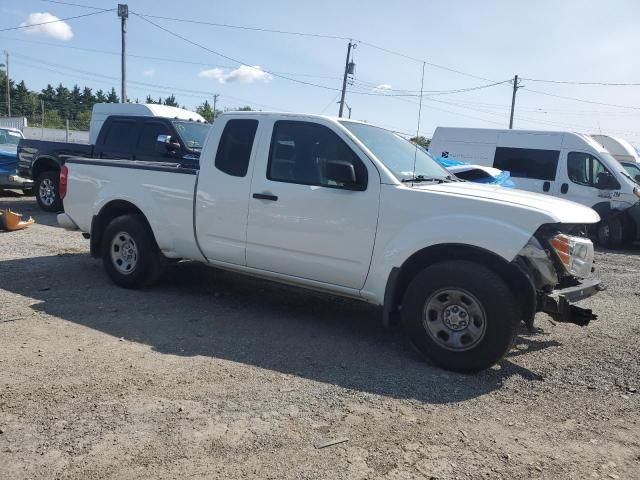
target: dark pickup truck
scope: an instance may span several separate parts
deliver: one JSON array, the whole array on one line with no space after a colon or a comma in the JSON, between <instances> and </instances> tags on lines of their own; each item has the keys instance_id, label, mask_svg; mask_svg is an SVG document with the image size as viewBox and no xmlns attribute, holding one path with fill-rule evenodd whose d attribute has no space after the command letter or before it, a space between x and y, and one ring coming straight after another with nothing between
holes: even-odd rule
<instances>
[{"instance_id":1,"label":"dark pickup truck","mask_svg":"<svg viewBox=\"0 0 640 480\"><path fill-rule=\"evenodd\" d=\"M34 179L34 191L39 207L46 211L55 212L62 210L62 201L59 195L59 175L61 166L67 157L80 157L100 159L121 159L147 161L172 162L186 168L199 168L199 156L210 125L206 123L152 116L138 116L125 115L107 117L99 132L95 145L23 139L19 143L17 152L18 158L18 173L23 177ZM163 147L159 147L159 140L163 141Z\"/></svg>"}]
</instances>

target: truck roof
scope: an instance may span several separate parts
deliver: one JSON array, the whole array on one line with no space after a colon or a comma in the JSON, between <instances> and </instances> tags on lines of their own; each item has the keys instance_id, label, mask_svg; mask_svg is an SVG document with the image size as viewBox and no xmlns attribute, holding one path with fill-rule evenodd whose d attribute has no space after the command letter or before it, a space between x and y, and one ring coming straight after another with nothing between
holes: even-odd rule
<instances>
[{"instance_id":1,"label":"truck roof","mask_svg":"<svg viewBox=\"0 0 640 480\"><path fill-rule=\"evenodd\" d=\"M159 117L175 119L196 121L205 123L206 121L200 114L184 109L165 105L153 104L117 103L98 103L93 106L90 127L90 143L95 144L100 130L106 119L110 116L142 116Z\"/></svg>"}]
</instances>

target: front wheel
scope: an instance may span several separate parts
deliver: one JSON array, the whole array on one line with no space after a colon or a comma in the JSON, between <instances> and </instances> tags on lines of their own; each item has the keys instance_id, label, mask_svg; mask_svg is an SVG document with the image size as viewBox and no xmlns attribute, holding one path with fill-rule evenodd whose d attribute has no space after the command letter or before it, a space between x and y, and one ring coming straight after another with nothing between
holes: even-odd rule
<instances>
[{"instance_id":1,"label":"front wheel","mask_svg":"<svg viewBox=\"0 0 640 480\"><path fill-rule=\"evenodd\" d=\"M54 170L41 173L36 180L34 186L37 202L41 209L48 212L58 212L62 210L62 200L59 195L59 172Z\"/></svg>"},{"instance_id":2,"label":"front wheel","mask_svg":"<svg viewBox=\"0 0 640 480\"><path fill-rule=\"evenodd\" d=\"M516 330L521 318L520 308L506 283L495 273L482 265L468 261L457 260L439 263L426 268L419 273L410 284L405 294L402 307L404 327L411 341L423 355L440 367L453 371L467 373L479 371L490 367L503 358L512 346Z\"/></svg>"},{"instance_id":3,"label":"front wheel","mask_svg":"<svg viewBox=\"0 0 640 480\"><path fill-rule=\"evenodd\" d=\"M611 249L619 248L622 244L624 240L624 226L620 216L604 216L596 226L597 242L603 247Z\"/></svg>"},{"instance_id":4,"label":"front wheel","mask_svg":"<svg viewBox=\"0 0 640 480\"><path fill-rule=\"evenodd\" d=\"M136 289L151 285L157 281L161 275L166 264L166 259L159 250L149 226L141 215L132 214L118 217L111 221L106 228L102 240L102 259L104 267L110 277L117 285L125 288Z\"/></svg>"}]
</instances>

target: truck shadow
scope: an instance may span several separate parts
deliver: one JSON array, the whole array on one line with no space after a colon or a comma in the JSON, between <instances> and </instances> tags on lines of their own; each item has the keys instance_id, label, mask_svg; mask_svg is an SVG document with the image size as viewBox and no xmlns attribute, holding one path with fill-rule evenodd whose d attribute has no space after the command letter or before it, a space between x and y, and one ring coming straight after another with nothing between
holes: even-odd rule
<instances>
[{"instance_id":1,"label":"truck shadow","mask_svg":"<svg viewBox=\"0 0 640 480\"><path fill-rule=\"evenodd\" d=\"M426 363L408 344L399 330L381 327L379 310L363 303L323 295L214 269L192 262L183 262L172 267L159 286L143 291L130 291L114 287L102 270L102 264L84 255L70 254L4 261L0 262L0 288L38 300L31 308L59 318L85 326L115 337L151 346L157 352L181 356L202 356L228 360L352 389L397 398L408 398L430 403L458 402L477 397L500 388L506 379L515 375L530 381L543 380L542 376L514 363L510 359L522 353L558 346L558 342L536 335L520 337L516 349L496 367L475 375L461 375L443 371Z\"/></svg>"}]
</instances>

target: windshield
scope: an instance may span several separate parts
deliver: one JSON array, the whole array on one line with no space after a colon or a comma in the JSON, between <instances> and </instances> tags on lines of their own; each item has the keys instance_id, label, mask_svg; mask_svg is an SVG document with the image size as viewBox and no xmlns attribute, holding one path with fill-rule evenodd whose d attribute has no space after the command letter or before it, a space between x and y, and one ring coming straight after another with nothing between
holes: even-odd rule
<instances>
[{"instance_id":1,"label":"windshield","mask_svg":"<svg viewBox=\"0 0 640 480\"><path fill-rule=\"evenodd\" d=\"M0 128L0 145L17 145L22 137L20 133L16 131L2 128Z\"/></svg>"},{"instance_id":2,"label":"windshield","mask_svg":"<svg viewBox=\"0 0 640 480\"><path fill-rule=\"evenodd\" d=\"M416 177L443 179L450 178L450 173L436 162L431 155L389 130L364 124L349 122L341 122L343 126L359 139L394 175L400 181L406 181Z\"/></svg>"},{"instance_id":3,"label":"windshield","mask_svg":"<svg viewBox=\"0 0 640 480\"><path fill-rule=\"evenodd\" d=\"M172 121L174 126L185 146L191 149L202 149L205 140L208 132L211 126L210 124L205 124L186 121Z\"/></svg>"},{"instance_id":4,"label":"windshield","mask_svg":"<svg viewBox=\"0 0 640 480\"><path fill-rule=\"evenodd\" d=\"M640 167L634 163L622 162L622 165L628 174L637 182L640 175Z\"/></svg>"}]
</instances>

